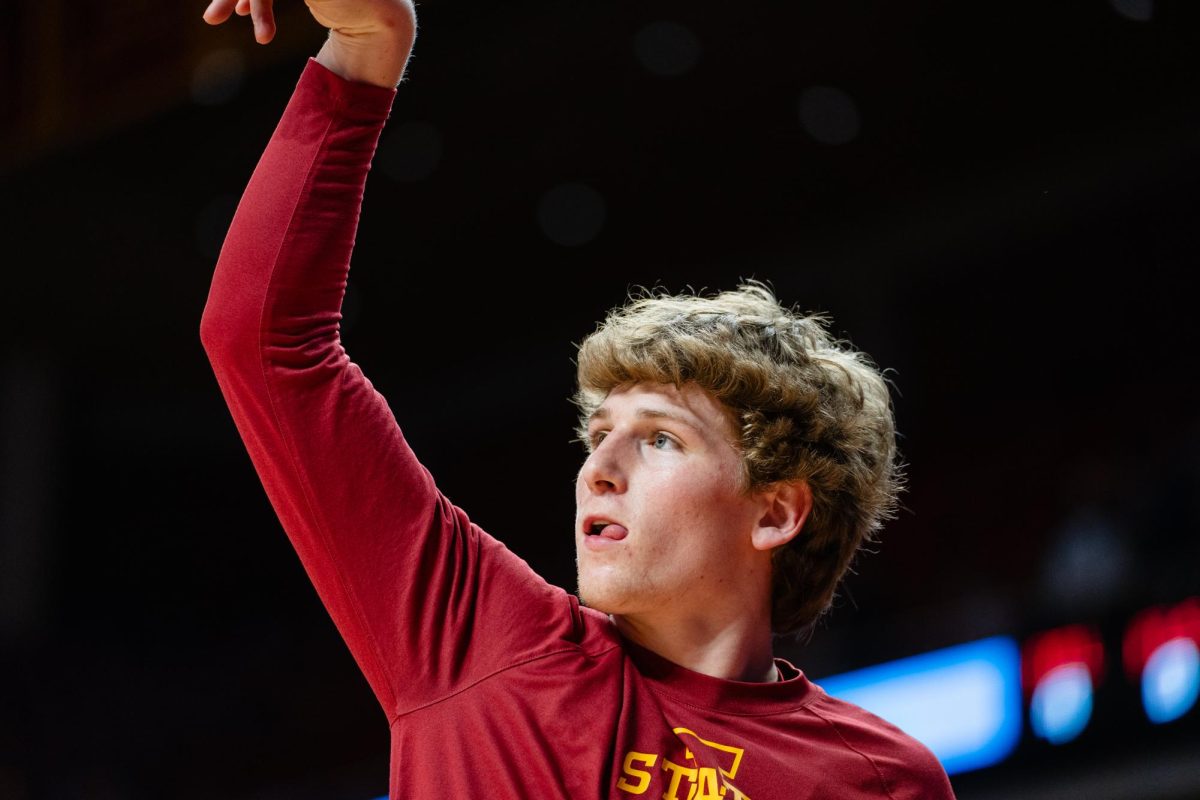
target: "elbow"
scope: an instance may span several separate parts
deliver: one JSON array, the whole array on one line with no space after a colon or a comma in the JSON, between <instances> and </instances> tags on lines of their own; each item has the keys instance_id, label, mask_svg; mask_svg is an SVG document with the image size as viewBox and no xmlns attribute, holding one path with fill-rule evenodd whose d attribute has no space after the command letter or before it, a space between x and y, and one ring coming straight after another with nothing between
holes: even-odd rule
<instances>
[{"instance_id":1,"label":"elbow","mask_svg":"<svg viewBox=\"0 0 1200 800\"><path fill-rule=\"evenodd\" d=\"M219 363L228 364L249 348L256 349L258 343L257 326L257 317L249 314L241 305L217 302L211 294L201 317L199 328L200 341L211 363L215 365Z\"/></svg>"},{"instance_id":2,"label":"elbow","mask_svg":"<svg viewBox=\"0 0 1200 800\"><path fill-rule=\"evenodd\" d=\"M215 363L220 357L223 346L223 332L220 327L213 322L211 317L206 314L201 319L199 330L201 344L210 361Z\"/></svg>"},{"instance_id":3,"label":"elbow","mask_svg":"<svg viewBox=\"0 0 1200 800\"><path fill-rule=\"evenodd\" d=\"M230 334L210 298L201 317L199 328L200 342L211 361L220 354Z\"/></svg>"},{"instance_id":4,"label":"elbow","mask_svg":"<svg viewBox=\"0 0 1200 800\"><path fill-rule=\"evenodd\" d=\"M220 331L213 318L206 309L205 313L201 317L199 328L199 334L202 346L204 347L205 351L211 354L217 341Z\"/></svg>"}]
</instances>

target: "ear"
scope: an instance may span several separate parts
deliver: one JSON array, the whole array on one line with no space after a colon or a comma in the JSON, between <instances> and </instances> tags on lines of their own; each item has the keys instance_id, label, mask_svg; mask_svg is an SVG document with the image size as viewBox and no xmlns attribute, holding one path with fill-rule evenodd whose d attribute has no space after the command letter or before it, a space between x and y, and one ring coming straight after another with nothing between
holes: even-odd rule
<instances>
[{"instance_id":1,"label":"ear","mask_svg":"<svg viewBox=\"0 0 1200 800\"><path fill-rule=\"evenodd\" d=\"M806 481L802 480L780 482L761 495L766 506L752 535L752 544L756 549L765 551L772 550L789 542L799 534L812 508L812 492Z\"/></svg>"}]
</instances>

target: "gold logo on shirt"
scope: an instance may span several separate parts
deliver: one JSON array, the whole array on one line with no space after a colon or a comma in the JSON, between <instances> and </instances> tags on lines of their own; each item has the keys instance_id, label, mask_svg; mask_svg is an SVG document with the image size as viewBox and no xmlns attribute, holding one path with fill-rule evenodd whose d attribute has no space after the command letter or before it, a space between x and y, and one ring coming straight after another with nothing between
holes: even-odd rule
<instances>
[{"instance_id":1,"label":"gold logo on shirt","mask_svg":"<svg viewBox=\"0 0 1200 800\"><path fill-rule=\"evenodd\" d=\"M622 775L616 784L619 789L632 795L642 795L648 790L654 778L655 766L662 775L663 790L661 800L751 800L731 783L740 766L744 749L704 739L690 729L678 727L672 730L685 744L684 759L692 765L676 764L660 754L629 751L624 757ZM703 760L717 766L702 766L697 763L693 748L707 756Z\"/></svg>"}]
</instances>

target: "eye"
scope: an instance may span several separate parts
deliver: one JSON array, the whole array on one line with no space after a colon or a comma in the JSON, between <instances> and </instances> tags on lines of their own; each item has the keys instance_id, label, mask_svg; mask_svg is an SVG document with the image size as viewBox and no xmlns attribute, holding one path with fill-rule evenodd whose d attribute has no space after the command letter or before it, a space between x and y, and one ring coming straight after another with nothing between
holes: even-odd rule
<instances>
[{"instance_id":1,"label":"eye","mask_svg":"<svg viewBox=\"0 0 1200 800\"><path fill-rule=\"evenodd\" d=\"M588 441L589 450L593 450L598 446L608 432L601 430L591 434Z\"/></svg>"},{"instance_id":2,"label":"eye","mask_svg":"<svg viewBox=\"0 0 1200 800\"><path fill-rule=\"evenodd\" d=\"M672 438L666 434L660 431L655 433L653 437L654 446L659 449L664 449L675 445L676 444Z\"/></svg>"}]
</instances>

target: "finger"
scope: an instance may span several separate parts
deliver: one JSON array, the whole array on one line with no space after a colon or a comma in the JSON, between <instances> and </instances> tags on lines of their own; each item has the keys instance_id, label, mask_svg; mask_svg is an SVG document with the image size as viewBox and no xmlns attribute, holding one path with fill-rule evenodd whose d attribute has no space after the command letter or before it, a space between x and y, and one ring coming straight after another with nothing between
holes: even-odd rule
<instances>
[{"instance_id":1,"label":"finger","mask_svg":"<svg viewBox=\"0 0 1200 800\"><path fill-rule=\"evenodd\" d=\"M251 14L254 24L256 40L263 45L273 40L275 32L275 25L272 8L272 0L250 0Z\"/></svg>"},{"instance_id":2,"label":"finger","mask_svg":"<svg viewBox=\"0 0 1200 800\"><path fill-rule=\"evenodd\" d=\"M250 0L237 0L237 3L235 11L239 16L248 16L251 12Z\"/></svg>"},{"instance_id":3,"label":"finger","mask_svg":"<svg viewBox=\"0 0 1200 800\"><path fill-rule=\"evenodd\" d=\"M230 17L233 12L237 0L213 0L203 14L203 19L208 23L214 25L223 23Z\"/></svg>"}]
</instances>

